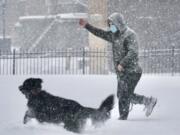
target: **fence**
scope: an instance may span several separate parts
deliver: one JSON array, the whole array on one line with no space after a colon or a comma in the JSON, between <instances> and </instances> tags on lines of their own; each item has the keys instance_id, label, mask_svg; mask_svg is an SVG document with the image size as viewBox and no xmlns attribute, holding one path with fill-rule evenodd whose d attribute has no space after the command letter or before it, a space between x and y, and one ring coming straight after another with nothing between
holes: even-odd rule
<instances>
[{"instance_id":1,"label":"fence","mask_svg":"<svg viewBox=\"0 0 180 135\"><path fill-rule=\"evenodd\" d=\"M19 52L15 50L11 52L0 51L0 75L23 75L32 74L36 75L41 74L45 75L48 74L110 74L114 72L114 69L112 59L112 55L111 51L96 49L86 49L64 49L52 51L48 50L39 50L32 52ZM170 47L172 48L160 49L155 48L140 50L140 64L142 67L144 73L153 74L171 73L172 75L180 72L180 50L174 47Z\"/></svg>"},{"instance_id":2,"label":"fence","mask_svg":"<svg viewBox=\"0 0 180 135\"><path fill-rule=\"evenodd\" d=\"M180 49L176 48L173 46L171 47L167 47L163 49L162 48L160 49L154 48L142 50L140 52L140 63L143 68L144 73L157 74L170 74L174 75L175 74L179 74L180 72Z\"/></svg>"}]
</instances>

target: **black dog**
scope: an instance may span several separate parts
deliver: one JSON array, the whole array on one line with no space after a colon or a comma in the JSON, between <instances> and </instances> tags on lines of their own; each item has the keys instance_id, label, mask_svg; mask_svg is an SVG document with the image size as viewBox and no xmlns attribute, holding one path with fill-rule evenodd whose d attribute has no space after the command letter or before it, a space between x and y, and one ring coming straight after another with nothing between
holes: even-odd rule
<instances>
[{"instance_id":1,"label":"black dog","mask_svg":"<svg viewBox=\"0 0 180 135\"><path fill-rule=\"evenodd\" d=\"M76 132L80 132L84 125L87 118L88 118L92 119L93 123L100 122L104 122L110 118L110 111L112 110L114 103L114 97L115 96L111 95L104 100L98 109L91 108L85 107L81 105L75 101L55 96L52 95L42 90L42 85L41 87L42 79L38 78L30 78L26 80L25 80L23 84L24 85L19 86L19 90L25 95L28 100L27 107L28 105L28 109L25 114L24 119L24 124L26 124L30 118L35 118L40 122L59 123L63 123L65 128L70 131Z\"/></svg>"}]
</instances>

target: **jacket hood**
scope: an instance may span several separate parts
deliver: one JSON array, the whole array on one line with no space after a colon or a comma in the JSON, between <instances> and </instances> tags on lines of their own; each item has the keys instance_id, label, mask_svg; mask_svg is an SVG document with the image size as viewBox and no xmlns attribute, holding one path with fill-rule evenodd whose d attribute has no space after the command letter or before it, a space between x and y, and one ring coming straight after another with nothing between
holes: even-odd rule
<instances>
[{"instance_id":1,"label":"jacket hood","mask_svg":"<svg viewBox=\"0 0 180 135\"><path fill-rule=\"evenodd\" d=\"M108 18L108 20L112 22L119 30L121 32L125 31L127 28L127 27L126 23L122 14L118 13L115 13L111 14Z\"/></svg>"}]
</instances>

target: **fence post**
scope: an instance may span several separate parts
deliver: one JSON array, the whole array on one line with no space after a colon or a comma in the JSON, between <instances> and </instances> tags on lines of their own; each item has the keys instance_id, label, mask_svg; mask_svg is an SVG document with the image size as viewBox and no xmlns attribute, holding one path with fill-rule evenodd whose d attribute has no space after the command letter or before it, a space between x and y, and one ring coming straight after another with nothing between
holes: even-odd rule
<instances>
[{"instance_id":1,"label":"fence post","mask_svg":"<svg viewBox=\"0 0 180 135\"><path fill-rule=\"evenodd\" d=\"M13 50L13 75L15 75L15 61L16 63L15 58L16 52L14 48Z\"/></svg>"},{"instance_id":2,"label":"fence post","mask_svg":"<svg viewBox=\"0 0 180 135\"><path fill-rule=\"evenodd\" d=\"M172 76L174 76L175 70L174 72L175 68L174 58L175 56L175 47L176 46L172 45Z\"/></svg>"},{"instance_id":3,"label":"fence post","mask_svg":"<svg viewBox=\"0 0 180 135\"><path fill-rule=\"evenodd\" d=\"M85 55L86 51L85 53L85 48L83 48L83 60L82 67L83 65L82 69L83 67L83 76L85 73Z\"/></svg>"}]
</instances>

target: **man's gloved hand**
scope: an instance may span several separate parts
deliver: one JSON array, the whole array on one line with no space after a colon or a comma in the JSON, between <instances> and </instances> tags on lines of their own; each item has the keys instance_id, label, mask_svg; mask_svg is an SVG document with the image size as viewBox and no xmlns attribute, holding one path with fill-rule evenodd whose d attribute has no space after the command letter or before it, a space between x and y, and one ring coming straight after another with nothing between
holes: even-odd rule
<instances>
[{"instance_id":1,"label":"man's gloved hand","mask_svg":"<svg viewBox=\"0 0 180 135\"><path fill-rule=\"evenodd\" d=\"M124 67L123 69L122 65L118 64L117 67L117 68L119 72L123 72L124 71Z\"/></svg>"},{"instance_id":2,"label":"man's gloved hand","mask_svg":"<svg viewBox=\"0 0 180 135\"><path fill-rule=\"evenodd\" d=\"M79 25L84 28L88 22L86 20L82 19L79 20Z\"/></svg>"}]
</instances>

